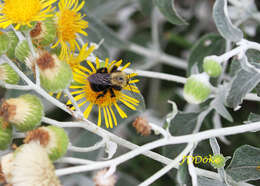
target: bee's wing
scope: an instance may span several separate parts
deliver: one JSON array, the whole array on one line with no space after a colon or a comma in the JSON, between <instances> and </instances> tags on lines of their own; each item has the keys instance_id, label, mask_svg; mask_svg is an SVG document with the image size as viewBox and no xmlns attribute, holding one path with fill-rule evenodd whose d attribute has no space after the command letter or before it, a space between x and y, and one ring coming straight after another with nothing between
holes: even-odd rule
<instances>
[{"instance_id":1,"label":"bee's wing","mask_svg":"<svg viewBox=\"0 0 260 186\"><path fill-rule=\"evenodd\" d=\"M100 85L111 85L110 76L109 74L95 73L97 74L94 74L88 77L89 82L93 84Z\"/></svg>"}]
</instances>

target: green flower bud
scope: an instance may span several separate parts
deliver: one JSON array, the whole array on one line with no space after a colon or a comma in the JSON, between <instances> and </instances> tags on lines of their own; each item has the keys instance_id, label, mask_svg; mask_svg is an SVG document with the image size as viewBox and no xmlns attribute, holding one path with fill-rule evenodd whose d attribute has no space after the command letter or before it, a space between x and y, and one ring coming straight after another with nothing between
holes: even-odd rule
<instances>
[{"instance_id":1,"label":"green flower bud","mask_svg":"<svg viewBox=\"0 0 260 186\"><path fill-rule=\"evenodd\" d=\"M0 31L0 55L2 55L7 52L7 51L9 47L9 40L8 35Z\"/></svg>"},{"instance_id":2,"label":"green flower bud","mask_svg":"<svg viewBox=\"0 0 260 186\"><path fill-rule=\"evenodd\" d=\"M211 92L211 86L209 82L209 78L207 74L203 73L201 74L199 74L191 75L187 80L184 87L184 97L186 101L192 104L199 104L205 101L209 96Z\"/></svg>"},{"instance_id":3,"label":"green flower bud","mask_svg":"<svg viewBox=\"0 0 260 186\"><path fill-rule=\"evenodd\" d=\"M15 72L9 64L5 63L4 63L0 65L0 80L1 80L7 83L12 84L18 84L18 83L20 79L19 75Z\"/></svg>"},{"instance_id":4,"label":"green flower bud","mask_svg":"<svg viewBox=\"0 0 260 186\"><path fill-rule=\"evenodd\" d=\"M209 76L213 77L217 77L221 74L222 70L222 66L221 65L218 61L213 58L215 57L206 57L205 59L204 57L203 65L203 69Z\"/></svg>"},{"instance_id":5,"label":"green flower bud","mask_svg":"<svg viewBox=\"0 0 260 186\"><path fill-rule=\"evenodd\" d=\"M46 91L55 93L60 91L68 87L70 84L72 80L72 71L69 65L64 61L60 61L57 56L58 55L47 53L49 52L42 52L39 56L35 61L37 64L39 68L41 85Z\"/></svg>"},{"instance_id":6,"label":"green flower bud","mask_svg":"<svg viewBox=\"0 0 260 186\"><path fill-rule=\"evenodd\" d=\"M4 120L1 116L0 118L0 150L4 150L8 147L11 142L12 138L12 126L6 122Z\"/></svg>"},{"instance_id":7,"label":"green flower bud","mask_svg":"<svg viewBox=\"0 0 260 186\"><path fill-rule=\"evenodd\" d=\"M54 126L49 126L47 127L41 127L37 129L28 132L26 137L24 141L26 143L36 142L38 141L41 145L41 146L45 148L49 155L49 158L54 161L58 159L64 155L67 151L67 149L69 141L68 137L64 129Z\"/></svg>"},{"instance_id":8,"label":"green flower bud","mask_svg":"<svg viewBox=\"0 0 260 186\"><path fill-rule=\"evenodd\" d=\"M24 41L19 42L16 47L15 50L15 55L18 60L22 62L25 62L25 59L29 57L30 57L31 53L28 42L26 40L22 40Z\"/></svg>"},{"instance_id":9,"label":"green flower bud","mask_svg":"<svg viewBox=\"0 0 260 186\"><path fill-rule=\"evenodd\" d=\"M12 98L5 100L0 109L0 115L4 117L4 119L14 125L18 131L24 132L30 130L34 129L37 125L39 125L41 120L43 116L43 106L41 102L38 97L30 94L26 94L16 98Z\"/></svg>"},{"instance_id":10,"label":"green flower bud","mask_svg":"<svg viewBox=\"0 0 260 186\"><path fill-rule=\"evenodd\" d=\"M211 161L212 159L211 164L215 169L224 167L225 166L226 158L221 154L217 154L211 157Z\"/></svg>"},{"instance_id":11,"label":"green flower bud","mask_svg":"<svg viewBox=\"0 0 260 186\"><path fill-rule=\"evenodd\" d=\"M9 48L7 52L7 55L10 59L14 59L15 57L15 49L19 41L19 40L16 35L14 31L8 31L7 34L9 39L8 43L9 41Z\"/></svg>"},{"instance_id":12,"label":"green flower bud","mask_svg":"<svg viewBox=\"0 0 260 186\"><path fill-rule=\"evenodd\" d=\"M56 36L56 26L54 21L53 18L48 18L43 21L37 22L37 23L34 28L30 31L30 35L33 41L33 43L37 45L38 46L47 46L51 44L55 40Z\"/></svg>"}]
</instances>

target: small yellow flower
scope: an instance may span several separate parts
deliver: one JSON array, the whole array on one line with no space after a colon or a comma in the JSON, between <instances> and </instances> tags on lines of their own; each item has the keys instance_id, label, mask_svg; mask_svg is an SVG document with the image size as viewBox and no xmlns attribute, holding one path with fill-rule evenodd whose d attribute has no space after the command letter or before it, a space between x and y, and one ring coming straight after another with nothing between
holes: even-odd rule
<instances>
[{"instance_id":1,"label":"small yellow flower","mask_svg":"<svg viewBox=\"0 0 260 186\"><path fill-rule=\"evenodd\" d=\"M63 59L68 56L68 54L72 51L74 51L76 47L79 49L79 46L76 40L77 34L78 33L82 34L86 36L88 34L83 30L88 27L88 22L84 20L83 19L84 15L83 17L79 12L82 8L84 6L84 2L83 0L79 6L78 4L78 0L60 0L59 5L59 13L58 11L56 15L57 17L57 24L58 40L52 47L52 48L56 47L60 44L61 45L61 49L60 58Z\"/></svg>"},{"instance_id":2,"label":"small yellow flower","mask_svg":"<svg viewBox=\"0 0 260 186\"><path fill-rule=\"evenodd\" d=\"M127 93L122 90L126 90L135 93L139 94L140 92L138 88L133 84L139 81L135 80L129 79L137 75L136 73L128 74L128 75L123 72L124 69L128 67L131 63L128 63L119 70L117 69L121 64L123 60L117 61L113 61L109 64L109 59L106 59L104 67L101 67L97 57L95 67L90 61L86 61L89 66L91 70L81 65L77 68L74 69L74 75L73 73L74 81L79 84L70 86L70 89L77 89L71 92L74 97L75 101L77 101L79 106L87 105L86 109L84 112L84 117L87 119L91 111L95 105L98 109L98 126L101 126L102 115L104 116L105 124L107 128L113 128L113 125L117 126L117 121L116 116L114 111L115 109L121 118L127 118L127 114L119 107L119 103L121 103L132 110L136 110L136 107L139 105L140 101L126 94ZM116 84L113 82L117 77L119 81L125 78L124 83ZM123 75L122 77L116 75L116 73ZM67 104L73 104L69 100ZM120 85L120 88L116 87L116 85ZM99 80L95 81L96 77ZM74 109L74 107L71 108Z\"/></svg>"},{"instance_id":3,"label":"small yellow flower","mask_svg":"<svg viewBox=\"0 0 260 186\"><path fill-rule=\"evenodd\" d=\"M40 21L45 19L45 18L53 16L53 15L49 14L55 9L50 6L57 0L5 0L4 3L0 3L0 28L6 28L10 25L12 24L16 24L15 29L19 29L22 25L32 26L31 23L35 21Z\"/></svg>"},{"instance_id":4,"label":"small yellow flower","mask_svg":"<svg viewBox=\"0 0 260 186\"><path fill-rule=\"evenodd\" d=\"M88 48L86 47L88 47L88 43L87 43L85 44L84 44L80 50L78 55L75 56L73 53L70 53L66 60L66 61L70 66L73 71L76 71L73 69L79 69L80 63L84 61L95 49L95 46L93 45Z\"/></svg>"}]
</instances>

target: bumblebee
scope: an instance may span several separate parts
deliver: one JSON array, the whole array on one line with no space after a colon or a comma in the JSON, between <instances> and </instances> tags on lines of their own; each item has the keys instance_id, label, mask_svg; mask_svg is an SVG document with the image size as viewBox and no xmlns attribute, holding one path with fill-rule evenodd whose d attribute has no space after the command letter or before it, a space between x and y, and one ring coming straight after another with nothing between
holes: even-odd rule
<instances>
[{"instance_id":1,"label":"bumblebee","mask_svg":"<svg viewBox=\"0 0 260 186\"><path fill-rule=\"evenodd\" d=\"M107 93L109 90L111 97L111 98L116 96L115 95L114 90L120 91L121 90L126 86L129 84L129 77L126 73L119 70L117 66L113 66L113 67L109 73L108 68L104 67L97 69L97 72L93 74L88 77L88 80L90 84L91 89L95 92L101 92L97 97L96 99L99 99L100 97L104 97Z\"/></svg>"}]
</instances>

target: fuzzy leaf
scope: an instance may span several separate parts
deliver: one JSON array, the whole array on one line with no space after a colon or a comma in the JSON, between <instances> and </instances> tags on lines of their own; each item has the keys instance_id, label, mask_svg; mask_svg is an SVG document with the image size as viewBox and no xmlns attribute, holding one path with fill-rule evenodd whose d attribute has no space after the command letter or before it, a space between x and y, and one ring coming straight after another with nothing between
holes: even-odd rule
<instances>
[{"instance_id":1,"label":"fuzzy leaf","mask_svg":"<svg viewBox=\"0 0 260 186\"><path fill-rule=\"evenodd\" d=\"M102 36L100 37L104 38L104 46L108 48L112 46L114 47L121 48L126 48L128 47L128 43L126 41L122 40L109 28L103 23L99 20L92 16L88 14L85 17L88 22L89 26L89 28L91 28L95 31L97 35Z\"/></svg>"},{"instance_id":2,"label":"fuzzy leaf","mask_svg":"<svg viewBox=\"0 0 260 186\"><path fill-rule=\"evenodd\" d=\"M226 102L230 107L235 108L241 103L246 94L250 92L253 88L255 88L258 83L260 82L260 73L253 72L249 72L242 69L242 70L239 71L233 79L231 83L231 87L228 93Z\"/></svg>"},{"instance_id":3,"label":"fuzzy leaf","mask_svg":"<svg viewBox=\"0 0 260 186\"><path fill-rule=\"evenodd\" d=\"M243 35L242 31L234 26L231 21L228 15L227 6L227 0L216 0L213 9L213 17L216 25L219 32L226 40L230 40L231 41L236 42L240 41L243 37Z\"/></svg>"},{"instance_id":4,"label":"fuzzy leaf","mask_svg":"<svg viewBox=\"0 0 260 186\"><path fill-rule=\"evenodd\" d=\"M191 70L194 65L197 65L200 73L201 72L203 71L203 61L204 57L212 55L219 55L223 53L225 49L225 41L220 35L214 34L208 34L204 36L196 42L191 51L191 53L188 60L188 65L187 74L188 76L191 75Z\"/></svg>"},{"instance_id":5,"label":"fuzzy leaf","mask_svg":"<svg viewBox=\"0 0 260 186\"><path fill-rule=\"evenodd\" d=\"M179 168L177 172L177 181L179 185L191 185L192 183L190 175L188 169L187 161L186 160L183 164L179 165Z\"/></svg>"},{"instance_id":6,"label":"fuzzy leaf","mask_svg":"<svg viewBox=\"0 0 260 186\"><path fill-rule=\"evenodd\" d=\"M226 184L218 180L216 180L200 176L198 176L198 186L227 186Z\"/></svg>"},{"instance_id":7,"label":"fuzzy leaf","mask_svg":"<svg viewBox=\"0 0 260 186\"><path fill-rule=\"evenodd\" d=\"M228 174L236 181L244 181L255 180L260 179L260 168L259 170L260 162L260 148L258 148L248 145L244 145L240 147L235 151L232 161L226 170L227 174Z\"/></svg>"},{"instance_id":8,"label":"fuzzy leaf","mask_svg":"<svg viewBox=\"0 0 260 186\"><path fill-rule=\"evenodd\" d=\"M160 12L167 18L167 20L173 24L178 25L186 25L187 23L184 19L179 16L175 8L174 4L174 0L154 0L155 5L159 8Z\"/></svg>"},{"instance_id":9,"label":"fuzzy leaf","mask_svg":"<svg viewBox=\"0 0 260 186\"><path fill-rule=\"evenodd\" d=\"M228 87L224 86L220 86L217 91L216 96L212 102L211 101L211 106L223 117L228 120L228 121L233 122L233 118L232 117L226 108L224 104L225 99L224 101L223 97L224 98L226 94L226 88Z\"/></svg>"},{"instance_id":10,"label":"fuzzy leaf","mask_svg":"<svg viewBox=\"0 0 260 186\"><path fill-rule=\"evenodd\" d=\"M173 136L177 136L189 134L194 130L200 113L184 113L178 112L178 113L171 122L169 127L169 131ZM163 149L163 154L168 157L170 158L174 158L175 157L185 148L186 144L180 144L178 145L174 145L164 146Z\"/></svg>"}]
</instances>

